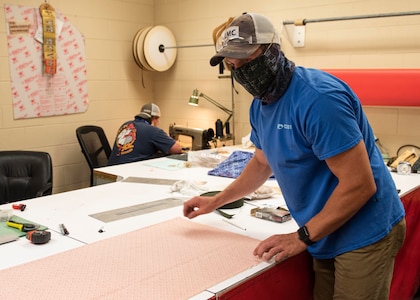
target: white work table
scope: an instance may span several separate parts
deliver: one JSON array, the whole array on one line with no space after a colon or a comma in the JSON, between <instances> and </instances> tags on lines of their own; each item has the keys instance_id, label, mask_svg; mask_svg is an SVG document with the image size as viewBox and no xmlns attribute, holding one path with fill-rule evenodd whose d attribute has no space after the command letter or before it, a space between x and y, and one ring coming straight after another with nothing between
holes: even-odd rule
<instances>
[{"instance_id":1,"label":"white work table","mask_svg":"<svg viewBox=\"0 0 420 300\"><path fill-rule=\"evenodd\" d=\"M249 151L253 152L253 149L245 149L238 146L227 146L227 147L189 152L190 157L188 162L181 160L171 158L171 156L119 165L105 167L94 169L94 181L100 181L98 184L118 181L132 177L151 178L160 179L206 181L210 180L213 185L219 183L225 185L234 179L214 176L208 176L207 173L212 167L216 166L218 162L226 158L235 151ZM191 157L195 158L191 162Z\"/></svg>"},{"instance_id":2,"label":"white work table","mask_svg":"<svg viewBox=\"0 0 420 300\"><path fill-rule=\"evenodd\" d=\"M0 245L0 271L4 269L39 259L65 251L86 245L84 243L64 236L57 232L51 230L51 240L49 243L42 245L35 245L31 243L24 237L22 237L15 241Z\"/></svg>"},{"instance_id":3,"label":"white work table","mask_svg":"<svg viewBox=\"0 0 420 300\"><path fill-rule=\"evenodd\" d=\"M176 200L186 200L191 197L176 193L171 193L169 186L137 183L117 182L79 190L18 202L28 205L24 212L14 211L15 215L49 227L52 230L59 232L59 224L64 224L69 232L69 237L87 244L158 223L178 217L183 217L182 205L166 209L130 217L122 217L118 220L110 222L104 222L89 215L169 198ZM230 221L242 227L246 227L246 230L242 230L221 220L224 218L217 212L198 217L194 221L259 239L263 239L279 231L284 232L296 230L297 224L292 220L282 224L261 220L250 215L249 210L257 205L281 206L285 204L281 195L274 195L274 197L264 200L253 200L250 205L246 202L242 208L223 210L236 215Z\"/></svg>"},{"instance_id":4,"label":"white work table","mask_svg":"<svg viewBox=\"0 0 420 300\"><path fill-rule=\"evenodd\" d=\"M404 196L405 195L417 187L420 186L420 174L416 173L413 173L408 175L404 175L398 174L395 172L391 172L391 175L395 183L396 187L399 192L400 197Z\"/></svg>"},{"instance_id":5,"label":"white work table","mask_svg":"<svg viewBox=\"0 0 420 300\"><path fill-rule=\"evenodd\" d=\"M149 183L127 182L122 181L33 199L19 202L27 205L25 211L14 210L15 215L48 227L52 234L51 242L43 245L34 245L24 238L7 244L0 245L0 256L5 257L13 257L13 259L0 261L0 269L5 269L89 244L114 237L169 220L176 218L183 218L182 210L182 201L192 197L170 191L170 185ZM255 200L239 208L223 211L235 215L228 224L217 211L197 218L192 221L227 231L262 240L275 233L296 231L297 226L294 220L281 224L255 218L250 215L250 211L255 205L284 206L284 202L280 193L276 193L272 198L261 200ZM142 162L107 168L114 168L129 169L127 177L136 177L140 174L147 178L199 181L207 190L220 190L227 186L233 179L206 175L209 168L193 167L180 168L176 170L166 170L152 166ZM110 222L105 222L89 215L165 199L181 200L178 206L162 210L125 218ZM222 280L216 286L211 286L191 299L208 299L223 290L272 266L272 263L262 262L257 265L226 280ZM65 236L60 233L59 224L64 224L69 231L69 235ZM12 204L4 204L0 209L9 209ZM154 161L165 161L169 158L160 158ZM275 182L271 180L268 184L276 186ZM182 164L184 161L173 161ZM134 175L132 170L137 171Z\"/></svg>"},{"instance_id":6,"label":"white work table","mask_svg":"<svg viewBox=\"0 0 420 300\"><path fill-rule=\"evenodd\" d=\"M185 162L178 160L173 160L169 158L160 158L158 159L131 163L127 164L104 167L95 169L94 174L95 179L99 184L120 181L132 177L185 180L193 180L198 181L211 179L211 184L216 185L219 183L222 186L226 185L234 179L212 176L208 176L207 173L212 167L194 167L194 162L191 167L180 167ZM390 172L398 190L400 190L400 196L404 195L420 184L420 174L401 175L394 172ZM221 155L226 157L234 151L253 151L253 149L243 148L239 145L206 150L194 151L205 156L221 153ZM173 170L153 167L153 162L167 160L172 161L174 166ZM276 180L267 180L266 185L274 187L278 187Z\"/></svg>"},{"instance_id":7,"label":"white work table","mask_svg":"<svg viewBox=\"0 0 420 300\"><path fill-rule=\"evenodd\" d=\"M103 178L114 178L116 182L49 196L22 201L28 207L23 212L15 210L14 214L31 221L47 226L52 233L51 241L44 245L33 245L23 238L11 243L0 245L0 257L9 259L0 259L0 270L8 268L107 239L120 236L143 228L176 218L182 218L182 202L192 196L170 191L171 182L182 180L188 182L195 182L201 187L209 191L221 190L234 180L233 179L207 175L210 167L202 167L165 157L158 159L102 168L95 170ZM285 206L281 193L277 192L271 198L259 200L246 201L243 207L223 211L235 215L228 222L217 212L197 217L191 221L241 235L261 240L275 234L297 231L297 225L294 220L283 223L277 223L256 218L250 215L250 210L256 206ZM273 268L273 263L261 262L251 268L200 292L190 299L209 299L247 279ZM179 204L177 206L148 213L142 213L128 217L122 216L113 221L104 221L92 215L123 208L129 209L135 206L163 199L171 199ZM391 173L397 188L401 190L400 196L420 185L420 174L402 175ZM70 234L66 237L60 233L59 224L65 224ZM267 180L266 185L278 191L276 180ZM226 151L243 150L239 147L226 147ZM4 204L0 209L10 208L12 204ZM140 179L153 179L149 182L145 182Z\"/></svg>"}]
</instances>

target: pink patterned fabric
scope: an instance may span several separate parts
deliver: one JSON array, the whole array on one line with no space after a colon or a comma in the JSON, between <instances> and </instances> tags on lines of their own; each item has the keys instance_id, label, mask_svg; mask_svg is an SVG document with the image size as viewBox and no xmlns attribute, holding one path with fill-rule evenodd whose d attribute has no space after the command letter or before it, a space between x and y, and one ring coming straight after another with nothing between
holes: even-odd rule
<instances>
[{"instance_id":1,"label":"pink patterned fabric","mask_svg":"<svg viewBox=\"0 0 420 300\"><path fill-rule=\"evenodd\" d=\"M221 230L180 218L176 218L165 222L48 257L4 270L0 274L0 289L3 299L163 299L186 299L257 264L259 260L252 255L252 250L257 246L258 240Z\"/></svg>"}]
</instances>

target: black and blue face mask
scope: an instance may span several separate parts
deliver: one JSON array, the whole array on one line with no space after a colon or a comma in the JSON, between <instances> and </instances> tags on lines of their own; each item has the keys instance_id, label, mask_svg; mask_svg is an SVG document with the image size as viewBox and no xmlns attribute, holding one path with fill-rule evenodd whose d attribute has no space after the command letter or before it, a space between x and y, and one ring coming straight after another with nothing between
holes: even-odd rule
<instances>
[{"instance_id":1,"label":"black and blue face mask","mask_svg":"<svg viewBox=\"0 0 420 300\"><path fill-rule=\"evenodd\" d=\"M258 99L268 103L275 101L283 94L289 83L293 73L295 66L293 62L286 59L280 49L280 45L276 44L271 44L260 56L238 68L232 68L232 75L236 81L240 84L253 96Z\"/></svg>"}]
</instances>

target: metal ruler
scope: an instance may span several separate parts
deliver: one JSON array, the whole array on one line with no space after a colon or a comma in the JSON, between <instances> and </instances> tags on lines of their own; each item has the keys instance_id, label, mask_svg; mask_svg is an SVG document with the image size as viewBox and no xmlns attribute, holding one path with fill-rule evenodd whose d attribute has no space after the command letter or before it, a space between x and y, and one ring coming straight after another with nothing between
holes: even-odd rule
<instances>
[{"instance_id":1,"label":"metal ruler","mask_svg":"<svg viewBox=\"0 0 420 300\"><path fill-rule=\"evenodd\" d=\"M178 181L178 180L169 179L153 178L133 177L128 177L124 179L123 178L122 182L141 183L149 184L166 185L171 185Z\"/></svg>"},{"instance_id":2,"label":"metal ruler","mask_svg":"<svg viewBox=\"0 0 420 300\"><path fill-rule=\"evenodd\" d=\"M150 202L126 207L107 211L102 212L89 215L89 216L104 222L106 223L140 215L162 210L182 205L185 199L179 198L166 198L164 199L158 200Z\"/></svg>"}]
</instances>

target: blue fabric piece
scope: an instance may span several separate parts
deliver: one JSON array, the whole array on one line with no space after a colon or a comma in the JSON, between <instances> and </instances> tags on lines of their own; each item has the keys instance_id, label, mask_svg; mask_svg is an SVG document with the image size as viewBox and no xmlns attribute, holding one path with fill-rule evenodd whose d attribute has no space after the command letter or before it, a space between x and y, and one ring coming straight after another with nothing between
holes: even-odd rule
<instances>
[{"instance_id":1,"label":"blue fabric piece","mask_svg":"<svg viewBox=\"0 0 420 300\"><path fill-rule=\"evenodd\" d=\"M239 176L242 172L245 167L254 154L253 152L241 151L234 151L229 157L218 165L213 169L208 172L208 175L220 176L221 177L235 178Z\"/></svg>"}]
</instances>

